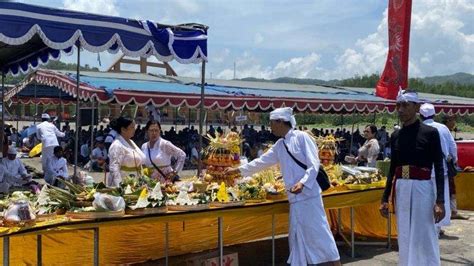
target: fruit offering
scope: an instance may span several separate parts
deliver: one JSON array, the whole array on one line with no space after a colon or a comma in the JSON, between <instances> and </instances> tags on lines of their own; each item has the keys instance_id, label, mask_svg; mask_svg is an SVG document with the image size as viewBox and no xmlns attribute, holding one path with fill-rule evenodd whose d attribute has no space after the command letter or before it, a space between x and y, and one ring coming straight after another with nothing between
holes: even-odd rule
<instances>
[{"instance_id":1,"label":"fruit offering","mask_svg":"<svg viewBox=\"0 0 474 266\"><path fill-rule=\"evenodd\" d=\"M318 148L319 152L319 158L321 162L324 166L326 166L334 164L335 157L337 153L337 147L336 143L341 141L344 139L342 138L336 138L332 135L329 135L325 137L316 137L310 132L312 131L304 131L307 133L311 136L313 140L316 144Z\"/></svg>"},{"instance_id":2,"label":"fruit offering","mask_svg":"<svg viewBox=\"0 0 474 266\"><path fill-rule=\"evenodd\" d=\"M205 150L206 158L205 162L207 166L205 180L209 182L217 182L219 183L224 182L227 186L232 186L235 179L239 177L239 175L225 175L224 170L229 167L235 167L240 165L240 148L241 140L238 134L234 132L230 132L227 136L223 137L218 136L214 138L209 135L207 136L210 141L210 146Z\"/></svg>"}]
</instances>

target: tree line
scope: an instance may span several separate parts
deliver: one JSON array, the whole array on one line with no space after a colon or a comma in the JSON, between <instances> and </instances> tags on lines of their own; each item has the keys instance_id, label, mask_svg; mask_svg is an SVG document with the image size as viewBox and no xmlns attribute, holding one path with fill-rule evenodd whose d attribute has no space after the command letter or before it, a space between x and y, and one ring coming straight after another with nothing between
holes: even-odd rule
<instances>
[{"instance_id":1,"label":"tree line","mask_svg":"<svg viewBox=\"0 0 474 266\"><path fill-rule=\"evenodd\" d=\"M469 83L465 84L453 81L447 81L436 84L429 84L421 78L409 78L409 88L413 89L418 92L458 96L463 97L474 98L474 84ZM361 76L357 75L351 78L340 80L325 81L316 79L301 79L284 77L271 80L267 80L252 78L246 78L242 80L264 81L269 82L301 84L322 85L329 85L350 87L371 88L375 88L376 85L379 79L379 74L375 74ZM65 63L58 61L51 61L43 68L47 69L76 71L76 63ZM5 80L5 84L15 84L24 79L25 75L20 75L15 77L8 75ZM87 64L80 67L81 71L99 71L98 67L91 67Z\"/></svg>"},{"instance_id":2,"label":"tree line","mask_svg":"<svg viewBox=\"0 0 474 266\"><path fill-rule=\"evenodd\" d=\"M418 92L438 94L445 95L450 95L463 97L474 98L474 84L462 84L452 81L443 82L438 84L429 84L425 82L420 78L409 78L409 88L410 88ZM379 79L379 74L371 74L373 75L356 76L352 78L342 80L338 85L342 86L351 87L376 88L375 87Z\"/></svg>"}]
</instances>

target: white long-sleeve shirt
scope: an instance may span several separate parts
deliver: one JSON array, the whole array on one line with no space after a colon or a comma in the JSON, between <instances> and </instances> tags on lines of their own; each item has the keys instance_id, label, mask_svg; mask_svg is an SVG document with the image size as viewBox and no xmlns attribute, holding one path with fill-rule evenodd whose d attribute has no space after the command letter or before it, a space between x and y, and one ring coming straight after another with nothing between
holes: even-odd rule
<instances>
[{"instance_id":1,"label":"white long-sleeve shirt","mask_svg":"<svg viewBox=\"0 0 474 266\"><path fill-rule=\"evenodd\" d=\"M22 186L24 182L23 177L27 175L27 171L22 162L17 158L13 160L11 160L7 158L3 158L2 160L2 164L4 169L4 175L6 178L8 183L12 186Z\"/></svg>"},{"instance_id":2,"label":"white long-sleeve shirt","mask_svg":"<svg viewBox=\"0 0 474 266\"><path fill-rule=\"evenodd\" d=\"M63 132L59 131L55 125L47 121L44 121L37 126L37 132L36 130L37 137L42 143L42 147L60 146L58 142L57 137L64 137L65 135Z\"/></svg>"},{"instance_id":3,"label":"white long-sleeve shirt","mask_svg":"<svg viewBox=\"0 0 474 266\"><path fill-rule=\"evenodd\" d=\"M98 147L97 147L92 151L91 155L92 161L97 161L97 159L101 159L106 160L108 157L107 149L105 147L102 149L101 149Z\"/></svg>"},{"instance_id":4,"label":"white long-sleeve shirt","mask_svg":"<svg viewBox=\"0 0 474 266\"><path fill-rule=\"evenodd\" d=\"M115 130L111 129L109 133L107 135L104 141L104 143L111 143L116 139L117 135L119 135Z\"/></svg>"},{"instance_id":5,"label":"white long-sleeve shirt","mask_svg":"<svg viewBox=\"0 0 474 266\"><path fill-rule=\"evenodd\" d=\"M89 147L87 143L86 143L82 145L81 145L80 149L80 153L82 157L88 157L90 154Z\"/></svg>"},{"instance_id":6,"label":"white long-sleeve shirt","mask_svg":"<svg viewBox=\"0 0 474 266\"><path fill-rule=\"evenodd\" d=\"M109 164L110 176L107 180L107 187L118 187L124 176L121 175L125 175L132 174L137 175L137 171L145 162L146 156L131 139L131 146L119 133L116 138L111 145L109 149ZM121 171L122 167L132 168L137 169L132 171Z\"/></svg>"},{"instance_id":7,"label":"white long-sleeve shirt","mask_svg":"<svg viewBox=\"0 0 474 266\"><path fill-rule=\"evenodd\" d=\"M66 159L63 157L59 158L55 156L48 158L47 165L47 171L45 171L45 181L49 183L50 184L54 184L54 182L58 176L64 177L66 180L70 179L68 172L67 163Z\"/></svg>"},{"instance_id":8,"label":"white long-sleeve shirt","mask_svg":"<svg viewBox=\"0 0 474 266\"><path fill-rule=\"evenodd\" d=\"M7 183L7 178L5 178L5 169L3 165L3 164L0 163L0 193L7 193L9 192L9 188L10 186L8 182Z\"/></svg>"},{"instance_id":9,"label":"white long-sleeve shirt","mask_svg":"<svg viewBox=\"0 0 474 266\"><path fill-rule=\"evenodd\" d=\"M443 124L436 122L432 119L428 119L423 121L424 124L431 126L437 129L439 133L440 137L441 146L444 157L444 165L443 163L445 177L446 175L447 177L447 166L445 161L448 157L449 155L456 163L457 159L457 147L454 139L451 133L447 127ZM433 169L432 175L434 176L434 171Z\"/></svg>"},{"instance_id":10,"label":"white long-sleeve shirt","mask_svg":"<svg viewBox=\"0 0 474 266\"><path fill-rule=\"evenodd\" d=\"M150 146L150 154L149 153L148 154L149 142L144 143L141 148L146 157L145 164L148 167L153 167L153 166L150 160L150 155L154 164L165 174L166 174L172 171L180 172L183 168L186 157L186 153L179 148L172 144L171 142L160 137L154 144L152 148ZM171 160L173 157L177 159L177 161L174 170L171 166Z\"/></svg>"},{"instance_id":11,"label":"white long-sleeve shirt","mask_svg":"<svg viewBox=\"0 0 474 266\"><path fill-rule=\"evenodd\" d=\"M372 167L376 167L376 163L377 159L380 149L377 139L373 138L374 139L367 140L363 145L358 151L358 157L360 157L367 161L367 166Z\"/></svg>"},{"instance_id":12,"label":"white long-sleeve shirt","mask_svg":"<svg viewBox=\"0 0 474 266\"><path fill-rule=\"evenodd\" d=\"M305 132L294 130L290 130L283 139L279 139L272 147L259 158L239 167L240 172L244 176L249 176L273 165L279 163L287 191L289 203L291 203L319 196L321 192L321 190L316 180L317 175L319 171L320 161L318 155L318 151L317 147L310 136ZM301 182L304 186L302 192L298 194L290 193L289 191L297 182ZM295 162L290 156L286 150L283 142L285 142L289 150L295 158L307 166L306 171Z\"/></svg>"}]
</instances>

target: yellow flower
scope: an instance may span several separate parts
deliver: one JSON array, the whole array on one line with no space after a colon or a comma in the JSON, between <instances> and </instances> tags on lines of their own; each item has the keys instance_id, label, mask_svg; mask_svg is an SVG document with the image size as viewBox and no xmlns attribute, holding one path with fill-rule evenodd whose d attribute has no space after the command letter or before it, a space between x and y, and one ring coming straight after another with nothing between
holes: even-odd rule
<instances>
[{"instance_id":1,"label":"yellow flower","mask_svg":"<svg viewBox=\"0 0 474 266\"><path fill-rule=\"evenodd\" d=\"M229 202L229 198L226 187L224 182L222 182L219 189L217 193L217 198L219 202Z\"/></svg>"}]
</instances>

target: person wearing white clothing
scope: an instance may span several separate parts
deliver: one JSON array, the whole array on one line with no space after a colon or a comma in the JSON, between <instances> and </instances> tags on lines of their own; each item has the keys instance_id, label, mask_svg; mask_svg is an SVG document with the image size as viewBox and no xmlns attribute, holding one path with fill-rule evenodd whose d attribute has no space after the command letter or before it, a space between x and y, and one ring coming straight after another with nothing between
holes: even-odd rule
<instances>
[{"instance_id":1,"label":"person wearing white clothing","mask_svg":"<svg viewBox=\"0 0 474 266\"><path fill-rule=\"evenodd\" d=\"M377 128L375 125L367 125L363 132L364 136L367 140L358 151L358 156L353 161L358 162L364 166L375 167L380 148L378 142L376 138ZM349 159L350 163L352 161Z\"/></svg>"},{"instance_id":2,"label":"person wearing white clothing","mask_svg":"<svg viewBox=\"0 0 474 266\"><path fill-rule=\"evenodd\" d=\"M16 157L17 153L16 148L11 145L8 150L8 157L2 159L2 163L4 167L4 174L10 186L14 186L19 187L25 185L31 181L31 176L28 174L26 169L22 162Z\"/></svg>"},{"instance_id":3,"label":"person wearing white clothing","mask_svg":"<svg viewBox=\"0 0 474 266\"><path fill-rule=\"evenodd\" d=\"M145 166L151 169L153 169L151 177L158 179L163 183L169 181L173 182L177 181L178 174L183 168L186 157L186 153L182 150L171 143L171 142L160 137L161 130L161 126L159 122L155 120L150 120L147 124L145 128L148 135L149 141L143 144L141 148L146 157ZM176 158L176 163L174 167L171 166L171 158Z\"/></svg>"},{"instance_id":4,"label":"person wearing white clothing","mask_svg":"<svg viewBox=\"0 0 474 266\"><path fill-rule=\"evenodd\" d=\"M317 147L310 136L302 131L294 130L296 123L290 107L276 109L270 113L270 124L273 134L282 138L259 158L237 168L226 168L225 173L240 173L244 176L249 176L273 165L280 164L281 171L288 194L288 200L290 204L290 211L289 218L290 222L289 235L289 243L290 253L287 263L294 265L309 265L325 263L331 265L340 265L340 257L333 236L329 227L321 196L321 189L316 180L320 164ZM298 160L307 165L306 171L291 157L290 153Z\"/></svg>"},{"instance_id":5,"label":"person wearing white clothing","mask_svg":"<svg viewBox=\"0 0 474 266\"><path fill-rule=\"evenodd\" d=\"M63 132L59 131L57 127L51 122L51 117L47 113L43 113L41 116L43 122L39 124L36 128L36 133L37 137L42 143L42 159L41 157L43 173L45 172L46 166L48 159L54 157L54 148L59 145L57 137L64 137L65 135Z\"/></svg>"},{"instance_id":6,"label":"person wearing white clothing","mask_svg":"<svg viewBox=\"0 0 474 266\"><path fill-rule=\"evenodd\" d=\"M8 194L9 192L9 188L10 186L8 182L7 183L7 178L5 178L5 168L3 164L0 164L0 193L4 194Z\"/></svg>"},{"instance_id":7,"label":"person wearing white clothing","mask_svg":"<svg viewBox=\"0 0 474 266\"><path fill-rule=\"evenodd\" d=\"M451 213L449 193L449 184L447 166L447 161L450 160L457 161L457 149L455 141L448 128L444 125L433 120L435 113L435 109L433 105L429 103L426 103L420 106L420 112L419 112L424 124L431 126L437 129L439 133L440 137L442 151L444 156L443 164L444 172L444 197L445 203L444 203L446 215L440 222L436 224L437 229L439 234L441 231L441 226L450 226ZM436 186L435 179L435 174L433 169L432 174L432 180Z\"/></svg>"},{"instance_id":8,"label":"person wearing white clothing","mask_svg":"<svg viewBox=\"0 0 474 266\"><path fill-rule=\"evenodd\" d=\"M108 153L106 147L105 149L104 141L104 137L100 136L96 138L97 148L93 149L91 154L92 168L95 171L102 171L107 168L108 158Z\"/></svg>"},{"instance_id":9,"label":"person wearing white clothing","mask_svg":"<svg viewBox=\"0 0 474 266\"><path fill-rule=\"evenodd\" d=\"M61 146L56 146L54 149L54 156L50 158L47 163L47 170L44 178L47 183L54 186L59 186L57 179L69 180L70 178L68 173L67 162L63 155L63 150Z\"/></svg>"},{"instance_id":10,"label":"person wearing white clothing","mask_svg":"<svg viewBox=\"0 0 474 266\"><path fill-rule=\"evenodd\" d=\"M80 147L80 153L82 162L85 164L89 161L90 155L90 150L88 141L85 141Z\"/></svg>"},{"instance_id":11,"label":"person wearing white clothing","mask_svg":"<svg viewBox=\"0 0 474 266\"><path fill-rule=\"evenodd\" d=\"M135 122L129 118L119 117L114 124L114 130L119 133L111 145L109 151L109 167L110 171L106 181L107 187L118 187L123 179L128 176L133 175L137 178L141 176L142 166L145 162L146 156L134 142L131 138L135 135Z\"/></svg>"},{"instance_id":12,"label":"person wearing white clothing","mask_svg":"<svg viewBox=\"0 0 474 266\"><path fill-rule=\"evenodd\" d=\"M156 121L159 123L161 123L161 114L159 108L154 106L151 103L146 106L145 105L145 109L148 113L149 121Z\"/></svg>"},{"instance_id":13,"label":"person wearing white clothing","mask_svg":"<svg viewBox=\"0 0 474 266\"><path fill-rule=\"evenodd\" d=\"M111 129L107 135L106 136L104 142L106 149L109 150L111 145L116 138L118 134L116 130L112 129ZM116 120L114 120L110 123L111 127L112 127L116 124Z\"/></svg>"}]
</instances>

